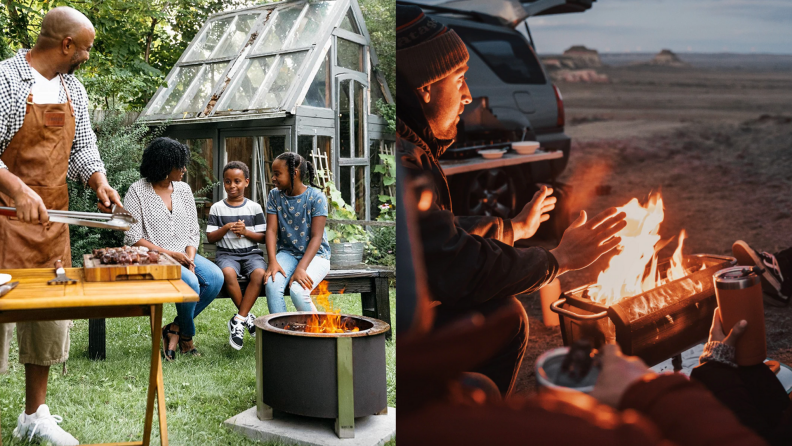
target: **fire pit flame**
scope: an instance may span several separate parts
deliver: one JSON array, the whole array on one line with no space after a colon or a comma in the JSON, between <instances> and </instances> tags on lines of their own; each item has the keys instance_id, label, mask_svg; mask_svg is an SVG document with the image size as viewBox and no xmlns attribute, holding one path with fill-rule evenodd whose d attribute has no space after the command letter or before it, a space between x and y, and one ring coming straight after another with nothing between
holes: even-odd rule
<instances>
[{"instance_id":1,"label":"fire pit flame","mask_svg":"<svg viewBox=\"0 0 792 446\"><path fill-rule=\"evenodd\" d=\"M617 234L621 239L620 252L611 259L607 268L599 274L596 284L589 291L588 295L593 301L610 307L625 298L635 296L672 281L680 279L690 274L683 265L683 243L686 235L684 229L680 232L678 244L664 279L658 270L658 253L667 243L662 241L658 232L664 217L662 195L658 192L650 195L646 204L642 206L635 197L617 210L626 214L627 226ZM661 302L645 302L645 309L655 308Z\"/></svg>"},{"instance_id":2,"label":"fire pit flame","mask_svg":"<svg viewBox=\"0 0 792 446\"><path fill-rule=\"evenodd\" d=\"M312 314L305 324L293 322L285 326L284 329L309 333L342 333L357 332L360 330L353 319L348 317L342 317L340 310L335 309L328 298L331 294L329 290L327 281L322 281L317 288L319 294L315 296L317 307L322 307L327 314Z\"/></svg>"}]
</instances>

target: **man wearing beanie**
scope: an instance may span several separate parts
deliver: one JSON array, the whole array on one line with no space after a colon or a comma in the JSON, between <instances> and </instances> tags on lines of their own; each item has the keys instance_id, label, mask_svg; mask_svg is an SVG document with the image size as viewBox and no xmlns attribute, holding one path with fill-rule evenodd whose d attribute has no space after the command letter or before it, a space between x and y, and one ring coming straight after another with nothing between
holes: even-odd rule
<instances>
[{"instance_id":1,"label":"man wearing beanie","mask_svg":"<svg viewBox=\"0 0 792 446\"><path fill-rule=\"evenodd\" d=\"M454 31L426 16L419 7L397 5L396 53L397 65L397 149L407 177L415 181L428 183L427 191L434 199L419 203L419 227L430 293L440 304L436 310L435 328L447 325L473 312L487 316L510 309L517 314L509 341L492 346L489 362L473 371L489 376L504 396L511 392L527 345L528 320L522 305L514 296L538 290L563 272L588 266L600 256L616 247L620 240L612 237L625 226L623 214L616 215L616 209L609 209L586 224L585 211L567 230L557 248L551 251L536 247L516 248L512 246L515 240L531 237L555 204L551 190L543 187L514 219L508 220L495 217L454 217L448 184L437 159L454 141L459 116L472 98L465 80L469 56L464 43Z\"/></svg>"}]
</instances>

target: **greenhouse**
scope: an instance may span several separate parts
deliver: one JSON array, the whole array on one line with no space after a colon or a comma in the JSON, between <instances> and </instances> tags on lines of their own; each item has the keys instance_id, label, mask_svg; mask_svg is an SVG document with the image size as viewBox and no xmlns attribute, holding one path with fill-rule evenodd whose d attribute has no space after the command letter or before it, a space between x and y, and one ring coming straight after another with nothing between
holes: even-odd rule
<instances>
[{"instance_id":1,"label":"greenhouse","mask_svg":"<svg viewBox=\"0 0 792 446\"><path fill-rule=\"evenodd\" d=\"M206 158L207 164L191 170L186 179L195 192L204 188L205 203L216 201L224 197L223 187L206 188L212 182L205 169L219 179L227 161L238 160L247 163L251 170L251 186L245 191L249 198L263 203L271 186L270 167L274 158L284 151L296 151L316 164L321 174L320 184L332 179L347 203L353 207L358 219L369 220L377 216L377 197L383 185L372 176L380 154L392 154L395 135L389 133L378 104L393 103L385 78L377 70L378 63L357 0L334 0L330 1L289 1L267 4L216 14L209 18L166 78L167 87L161 87L151 99L139 119L150 126L165 125L165 135L183 141Z\"/></svg>"}]
</instances>

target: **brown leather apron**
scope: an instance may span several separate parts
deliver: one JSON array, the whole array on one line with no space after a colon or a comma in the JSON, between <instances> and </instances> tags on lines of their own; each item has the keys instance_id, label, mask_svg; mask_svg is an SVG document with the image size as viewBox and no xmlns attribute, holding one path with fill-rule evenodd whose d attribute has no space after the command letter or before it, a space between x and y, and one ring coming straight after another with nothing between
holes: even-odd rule
<instances>
[{"instance_id":1,"label":"brown leather apron","mask_svg":"<svg viewBox=\"0 0 792 446\"><path fill-rule=\"evenodd\" d=\"M69 199L66 178L72 146L75 135L75 118L72 104L63 77L59 76L67 97L67 104L34 104L32 93L28 95L26 113L22 127L14 136L0 158L7 166L9 170L41 197L48 210L68 210ZM62 223L32 224L21 222L15 217L0 216L0 268L52 267L56 260L61 259L66 267L71 266L70 242L68 226ZM0 192L0 206L14 206L13 200Z\"/></svg>"}]
</instances>

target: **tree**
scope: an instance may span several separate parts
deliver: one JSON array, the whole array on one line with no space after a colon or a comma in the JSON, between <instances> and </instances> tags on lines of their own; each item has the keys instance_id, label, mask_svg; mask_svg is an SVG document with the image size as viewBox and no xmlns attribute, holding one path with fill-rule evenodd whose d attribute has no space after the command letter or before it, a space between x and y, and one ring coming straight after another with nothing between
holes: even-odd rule
<instances>
[{"instance_id":1,"label":"tree","mask_svg":"<svg viewBox=\"0 0 792 446\"><path fill-rule=\"evenodd\" d=\"M265 2L253 0L111 0L94 1L65 0L0 0L0 24L5 31L0 37L0 56L4 59L10 57L20 48L30 48L35 42L44 14L56 6L70 6L84 13L94 24L97 34L90 60L77 73L88 91L93 107L107 110L118 109L140 109L147 103L209 16L214 13ZM379 70L383 73L392 91L395 86L395 0L359 0L374 47L380 62Z\"/></svg>"},{"instance_id":2,"label":"tree","mask_svg":"<svg viewBox=\"0 0 792 446\"><path fill-rule=\"evenodd\" d=\"M253 0L152 0L144 1L122 0L107 0L92 2L71 0L27 1L15 0L4 0L0 9L0 24L9 31L0 38L0 52L6 58L19 48L28 48L34 44L41 25L41 20L46 12L57 6L70 6L85 14L93 23L97 33L90 59L77 73L86 86L94 107L108 109L138 109L144 106L159 86L163 84L165 77L210 14L253 4Z\"/></svg>"},{"instance_id":3,"label":"tree","mask_svg":"<svg viewBox=\"0 0 792 446\"><path fill-rule=\"evenodd\" d=\"M366 27L371 38L372 44L375 50L380 63L379 70L385 76L391 93L395 94L395 74L396 70L395 45L395 0L358 0L362 12L366 21Z\"/></svg>"}]
</instances>

